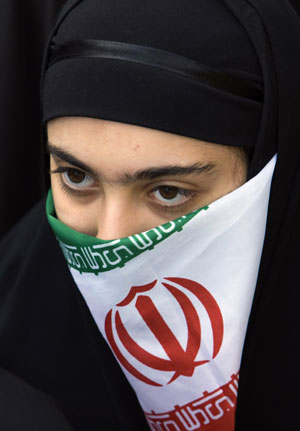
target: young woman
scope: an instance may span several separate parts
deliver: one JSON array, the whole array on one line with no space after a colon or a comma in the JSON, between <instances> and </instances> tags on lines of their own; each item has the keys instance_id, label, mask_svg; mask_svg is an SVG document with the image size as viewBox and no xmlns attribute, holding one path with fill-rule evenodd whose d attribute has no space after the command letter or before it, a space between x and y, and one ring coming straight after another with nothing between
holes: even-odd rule
<instances>
[{"instance_id":1,"label":"young woman","mask_svg":"<svg viewBox=\"0 0 300 431\"><path fill-rule=\"evenodd\" d=\"M66 420L76 430L114 429L119 430L213 430L217 431L283 429L291 427L297 416L297 395L299 350L296 335L298 320L299 196L297 183L299 175L299 72L300 22L288 1L247 0L173 1L127 1L71 0L64 6L51 36L44 61L42 96L44 135L50 157L51 189L44 200L2 241L0 353L1 365L58 404L54 415L67 430Z\"/></svg>"}]
</instances>

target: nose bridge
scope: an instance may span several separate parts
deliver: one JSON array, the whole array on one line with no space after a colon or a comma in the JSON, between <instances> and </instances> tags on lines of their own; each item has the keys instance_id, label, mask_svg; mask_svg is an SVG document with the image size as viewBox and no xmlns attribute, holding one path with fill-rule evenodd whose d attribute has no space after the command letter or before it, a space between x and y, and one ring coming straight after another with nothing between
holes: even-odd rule
<instances>
[{"instance_id":1,"label":"nose bridge","mask_svg":"<svg viewBox=\"0 0 300 431\"><path fill-rule=\"evenodd\" d=\"M137 228L136 217L136 211L134 205L126 194L114 193L103 200L101 207L98 212L97 219L97 238L107 240L122 238L130 235L136 233L134 227Z\"/></svg>"}]
</instances>

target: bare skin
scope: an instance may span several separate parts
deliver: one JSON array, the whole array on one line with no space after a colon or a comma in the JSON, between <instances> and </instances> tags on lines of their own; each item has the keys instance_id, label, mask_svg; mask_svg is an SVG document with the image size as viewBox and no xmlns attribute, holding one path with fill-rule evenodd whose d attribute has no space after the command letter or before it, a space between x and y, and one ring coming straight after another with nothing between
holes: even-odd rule
<instances>
[{"instance_id":1,"label":"bare skin","mask_svg":"<svg viewBox=\"0 0 300 431\"><path fill-rule=\"evenodd\" d=\"M110 121L81 117L62 117L48 122L48 133L52 187L57 217L65 224L80 232L103 239L121 238L141 232L162 224L210 203L234 190L245 182L247 170L246 160L236 148L205 142L156 130Z\"/></svg>"}]
</instances>

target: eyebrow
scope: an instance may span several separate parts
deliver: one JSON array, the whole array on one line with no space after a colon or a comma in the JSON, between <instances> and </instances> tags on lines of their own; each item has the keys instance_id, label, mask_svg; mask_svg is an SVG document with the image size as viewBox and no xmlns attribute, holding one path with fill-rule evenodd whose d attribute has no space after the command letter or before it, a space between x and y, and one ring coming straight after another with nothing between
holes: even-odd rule
<instances>
[{"instance_id":1,"label":"eyebrow","mask_svg":"<svg viewBox=\"0 0 300 431\"><path fill-rule=\"evenodd\" d=\"M133 174L126 173L119 177L119 181L123 184L126 185L134 183L138 181L151 180L161 177L168 176L180 176L192 174L199 174L212 170L213 166L212 164L205 164L196 163L188 166L175 165L150 168L138 171Z\"/></svg>"},{"instance_id":2,"label":"eyebrow","mask_svg":"<svg viewBox=\"0 0 300 431\"><path fill-rule=\"evenodd\" d=\"M166 176L180 176L192 174L201 174L205 172L209 172L214 170L215 166L213 163L195 163L187 166L181 165L169 165L158 167L152 167L136 171L136 172L132 174L126 172L118 177L114 183L119 183L123 185L129 185L141 181L151 180ZM87 165L82 162L68 152L59 147L53 145L48 142L47 145L47 151L54 156L79 168L90 174L96 175L96 176L101 178L101 176L95 174L93 170Z\"/></svg>"},{"instance_id":3,"label":"eyebrow","mask_svg":"<svg viewBox=\"0 0 300 431\"><path fill-rule=\"evenodd\" d=\"M88 166L79 160L67 151L63 150L61 147L55 146L47 142L46 147L47 152L52 155L57 157L64 161L69 163L87 172L88 173L93 173L92 169Z\"/></svg>"}]
</instances>

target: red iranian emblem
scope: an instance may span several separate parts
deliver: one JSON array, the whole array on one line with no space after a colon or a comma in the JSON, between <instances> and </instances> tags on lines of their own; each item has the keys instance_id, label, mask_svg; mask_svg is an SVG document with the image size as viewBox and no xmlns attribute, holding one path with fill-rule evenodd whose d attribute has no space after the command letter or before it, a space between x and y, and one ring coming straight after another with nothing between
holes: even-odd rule
<instances>
[{"instance_id":1,"label":"red iranian emblem","mask_svg":"<svg viewBox=\"0 0 300 431\"><path fill-rule=\"evenodd\" d=\"M224 327L221 311L216 301L209 291L197 282L183 278L170 277L163 280L162 284L177 302L183 313L187 328L187 344L183 347L163 317L150 296L143 294L153 289L157 283L157 280L143 286L133 286L124 300L119 303L116 307L125 307L135 301L135 308L165 352L169 359L165 359L153 354L138 344L129 333L122 321L119 310L113 314L113 310L108 311L105 321L105 332L109 343L116 356L125 369L138 379L152 386L163 386L145 375L129 362L118 346L118 342L136 359L141 363L153 369L161 371L172 372L173 374L168 384L174 381L180 376L191 377L197 367L206 363L217 356L222 344ZM202 360L196 360L201 344L201 327L199 315L195 306L195 302L190 299L191 295L187 295L185 290L189 291L195 299L203 305L210 320L213 338L213 348L212 357ZM114 335L113 322L116 329Z\"/></svg>"}]
</instances>

